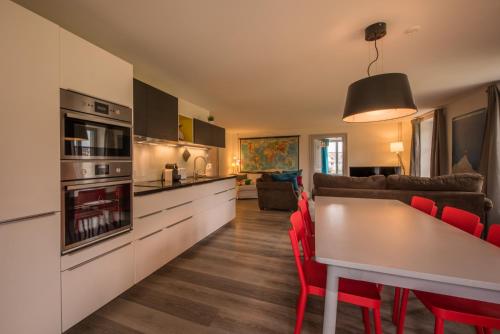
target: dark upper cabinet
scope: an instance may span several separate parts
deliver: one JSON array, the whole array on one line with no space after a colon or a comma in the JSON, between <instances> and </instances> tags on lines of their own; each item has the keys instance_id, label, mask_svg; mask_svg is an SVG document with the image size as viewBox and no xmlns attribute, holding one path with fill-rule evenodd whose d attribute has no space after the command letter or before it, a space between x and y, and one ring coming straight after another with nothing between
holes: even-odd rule
<instances>
[{"instance_id":1,"label":"dark upper cabinet","mask_svg":"<svg viewBox=\"0 0 500 334\"><path fill-rule=\"evenodd\" d=\"M206 145L224 148L225 146L225 129L197 119L193 119L194 131L194 142L197 144Z\"/></svg>"},{"instance_id":2,"label":"dark upper cabinet","mask_svg":"<svg viewBox=\"0 0 500 334\"><path fill-rule=\"evenodd\" d=\"M147 91L147 104L148 114L147 129L148 137L176 141L178 140L178 100L177 98L152 87Z\"/></svg>"},{"instance_id":3,"label":"dark upper cabinet","mask_svg":"<svg viewBox=\"0 0 500 334\"><path fill-rule=\"evenodd\" d=\"M140 135L158 139L178 141L178 100L177 98L144 83L134 79L134 133Z\"/></svg>"},{"instance_id":4,"label":"dark upper cabinet","mask_svg":"<svg viewBox=\"0 0 500 334\"><path fill-rule=\"evenodd\" d=\"M147 136L147 88L148 86L144 83L135 79L134 78L133 85L134 109L134 135Z\"/></svg>"},{"instance_id":5,"label":"dark upper cabinet","mask_svg":"<svg viewBox=\"0 0 500 334\"><path fill-rule=\"evenodd\" d=\"M214 146L224 148L225 146L225 129L221 127L213 125L212 124L213 130L214 142Z\"/></svg>"}]
</instances>

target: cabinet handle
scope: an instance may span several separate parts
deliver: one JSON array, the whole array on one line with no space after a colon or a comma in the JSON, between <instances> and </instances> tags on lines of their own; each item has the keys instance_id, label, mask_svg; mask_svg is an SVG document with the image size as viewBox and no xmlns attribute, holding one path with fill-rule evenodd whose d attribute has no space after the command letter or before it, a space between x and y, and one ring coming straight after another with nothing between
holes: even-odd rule
<instances>
[{"instance_id":1,"label":"cabinet handle","mask_svg":"<svg viewBox=\"0 0 500 334\"><path fill-rule=\"evenodd\" d=\"M229 202L232 201L236 200L236 198L232 198L228 200Z\"/></svg>"},{"instance_id":2,"label":"cabinet handle","mask_svg":"<svg viewBox=\"0 0 500 334\"><path fill-rule=\"evenodd\" d=\"M166 227L166 229L174 227L174 226L186 221L194 217L192 216L190 216L186 218L181 220Z\"/></svg>"},{"instance_id":3,"label":"cabinet handle","mask_svg":"<svg viewBox=\"0 0 500 334\"><path fill-rule=\"evenodd\" d=\"M164 229L162 228L158 230L140 238L137 240L142 240L154 235L162 231Z\"/></svg>"},{"instance_id":4,"label":"cabinet handle","mask_svg":"<svg viewBox=\"0 0 500 334\"><path fill-rule=\"evenodd\" d=\"M225 190L218 192L214 193L214 195L216 195L227 192L229 190Z\"/></svg>"},{"instance_id":5,"label":"cabinet handle","mask_svg":"<svg viewBox=\"0 0 500 334\"><path fill-rule=\"evenodd\" d=\"M53 211L49 212L46 212L44 213L27 216L22 217L18 218L10 219L2 221L0 221L0 225L5 224L14 223L28 220L42 218L44 217L53 215L59 212L60 211Z\"/></svg>"},{"instance_id":6,"label":"cabinet handle","mask_svg":"<svg viewBox=\"0 0 500 334\"><path fill-rule=\"evenodd\" d=\"M76 269L94 261L100 258L110 254L119 250L131 244L131 242L129 242L125 244L115 248L109 251L99 255L95 257L85 261L72 267L69 268L65 271L72 271Z\"/></svg>"},{"instance_id":7,"label":"cabinet handle","mask_svg":"<svg viewBox=\"0 0 500 334\"><path fill-rule=\"evenodd\" d=\"M158 210L160 211L156 211L142 216L138 217L138 219L141 219L151 216L158 214L162 212L162 210Z\"/></svg>"},{"instance_id":8,"label":"cabinet handle","mask_svg":"<svg viewBox=\"0 0 500 334\"><path fill-rule=\"evenodd\" d=\"M192 203L192 201L188 201L183 203L164 209L166 210L170 210L186 205Z\"/></svg>"}]
</instances>

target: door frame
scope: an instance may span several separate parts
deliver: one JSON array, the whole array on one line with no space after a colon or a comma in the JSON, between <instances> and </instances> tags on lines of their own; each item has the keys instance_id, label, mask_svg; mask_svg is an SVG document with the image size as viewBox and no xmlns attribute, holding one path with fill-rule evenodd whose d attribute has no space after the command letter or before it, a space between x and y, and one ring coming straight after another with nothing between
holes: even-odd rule
<instances>
[{"instance_id":1,"label":"door frame","mask_svg":"<svg viewBox=\"0 0 500 334\"><path fill-rule=\"evenodd\" d=\"M309 135L309 163L310 169L308 179L309 177L309 185L311 192L314 187L313 181L314 167L314 140L320 140L324 138L337 137L342 137L343 145L343 165L342 171L343 175L348 176L348 158L347 143L348 137L347 133L343 132L341 133L333 133L317 134L313 134Z\"/></svg>"}]
</instances>

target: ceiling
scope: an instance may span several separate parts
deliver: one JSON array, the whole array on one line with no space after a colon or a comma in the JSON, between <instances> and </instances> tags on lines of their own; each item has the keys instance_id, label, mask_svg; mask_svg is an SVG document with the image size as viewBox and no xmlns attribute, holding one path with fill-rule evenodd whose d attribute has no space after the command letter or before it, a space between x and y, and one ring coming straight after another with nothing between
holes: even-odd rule
<instances>
[{"instance_id":1,"label":"ceiling","mask_svg":"<svg viewBox=\"0 0 500 334\"><path fill-rule=\"evenodd\" d=\"M366 76L366 65L374 52L364 40L364 27L379 20L387 22L388 35L383 39L383 66L379 63L378 72L403 72L408 74L416 102L420 109L432 108L447 103L457 95L486 83L500 79L500 0L471 0L392 0L374 1L292 0L168 0L17 0L15 1L132 63L137 76L155 79L173 94L211 110L219 124L231 129L300 129L325 128L325 124L338 124L342 115L347 87L352 82ZM420 31L409 34L404 31L416 25L421 27Z\"/></svg>"}]
</instances>

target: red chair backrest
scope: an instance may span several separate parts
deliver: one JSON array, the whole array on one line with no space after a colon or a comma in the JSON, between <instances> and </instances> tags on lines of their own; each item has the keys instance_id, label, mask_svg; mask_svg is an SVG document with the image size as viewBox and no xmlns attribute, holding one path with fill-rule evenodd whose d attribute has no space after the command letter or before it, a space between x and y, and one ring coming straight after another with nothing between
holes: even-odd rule
<instances>
[{"instance_id":1,"label":"red chair backrest","mask_svg":"<svg viewBox=\"0 0 500 334\"><path fill-rule=\"evenodd\" d=\"M437 215L438 209L439 208L435 205L432 210L430 215L433 217L436 217Z\"/></svg>"},{"instance_id":2,"label":"red chair backrest","mask_svg":"<svg viewBox=\"0 0 500 334\"><path fill-rule=\"evenodd\" d=\"M302 199L308 201L309 199L307 192L303 191L301 194Z\"/></svg>"},{"instance_id":3,"label":"red chair backrest","mask_svg":"<svg viewBox=\"0 0 500 334\"><path fill-rule=\"evenodd\" d=\"M413 196L411 200L411 206L417 209L434 217L436 216L437 212L437 206L436 206L434 201L431 200L423 197L417 196Z\"/></svg>"},{"instance_id":4,"label":"red chair backrest","mask_svg":"<svg viewBox=\"0 0 500 334\"><path fill-rule=\"evenodd\" d=\"M480 217L474 214L467 211L451 207L444 207L441 219L445 222L458 228L471 234L475 235L476 230L479 223L480 225Z\"/></svg>"},{"instance_id":5,"label":"red chair backrest","mask_svg":"<svg viewBox=\"0 0 500 334\"><path fill-rule=\"evenodd\" d=\"M303 199L302 199L298 202L298 206L305 226L306 232L308 236L312 236L314 233L314 228L312 222L312 220L310 214L307 200Z\"/></svg>"},{"instance_id":6,"label":"red chair backrest","mask_svg":"<svg viewBox=\"0 0 500 334\"><path fill-rule=\"evenodd\" d=\"M499 247L500 247L500 225L491 225L489 229L487 239L487 241Z\"/></svg>"},{"instance_id":7,"label":"red chair backrest","mask_svg":"<svg viewBox=\"0 0 500 334\"><path fill-rule=\"evenodd\" d=\"M481 238L482 233L484 229L484 225L480 223L478 223L473 233L473 235L479 238Z\"/></svg>"},{"instance_id":8,"label":"red chair backrest","mask_svg":"<svg viewBox=\"0 0 500 334\"><path fill-rule=\"evenodd\" d=\"M301 212L297 211L291 215L290 220L291 225L296 237L301 244L305 260L309 260L312 256L311 249L308 240L308 236L305 227Z\"/></svg>"},{"instance_id":9,"label":"red chair backrest","mask_svg":"<svg viewBox=\"0 0 500 334\"><path fill-rule=\"evenodd\" d=\"M303 262L301 259L299 245L299 239L294 229L290 229L289 232L289 237L291 242L292 248L293 253L297 269L299 277L300 284L303 291L307 291L307 285L305 275L304 273Z\"/></svg>"}]
</instances>

